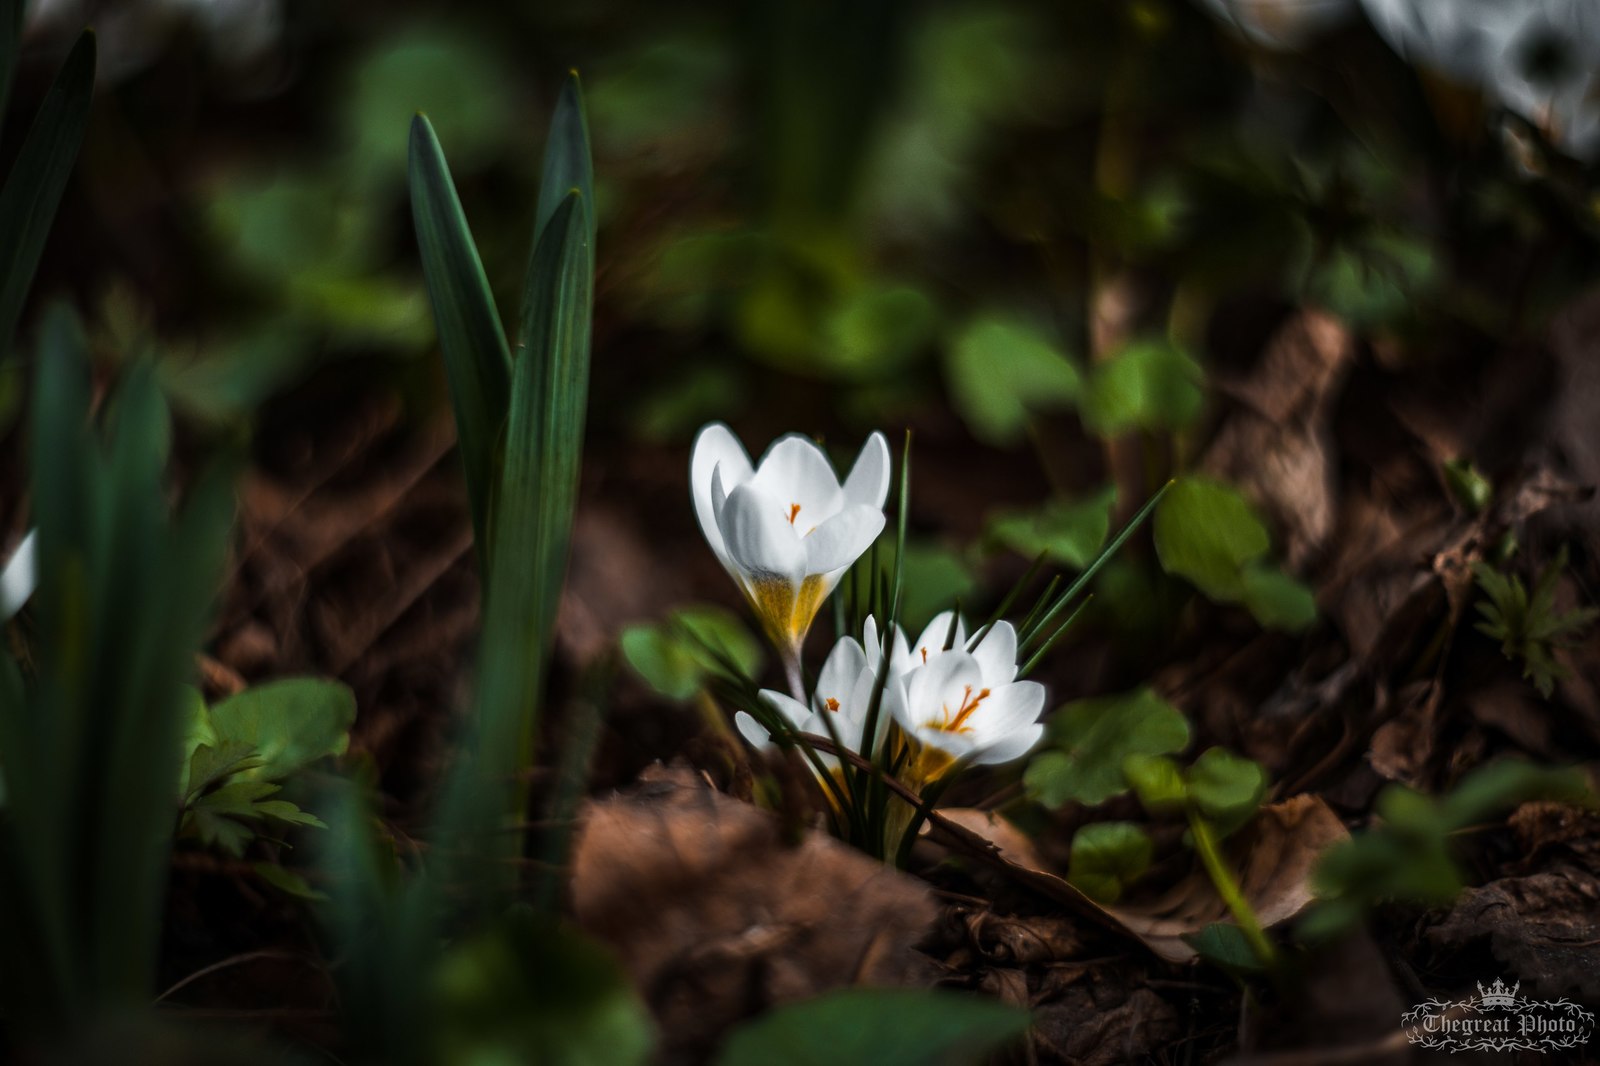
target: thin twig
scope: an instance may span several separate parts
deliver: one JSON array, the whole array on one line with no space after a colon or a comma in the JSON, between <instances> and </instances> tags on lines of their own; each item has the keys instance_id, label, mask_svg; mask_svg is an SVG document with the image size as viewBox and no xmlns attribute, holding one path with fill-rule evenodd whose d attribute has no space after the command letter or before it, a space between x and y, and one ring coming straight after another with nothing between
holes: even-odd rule
<instances>
[{"instance_id":1,"label":"thin twig","mask_svg":"<svg viewBox=\"0 0 1600 1066\"><path fill-rule=\"evenodd\" d=\"M177 982L158 995L153 1002L160 1003L190 984L205 977L225 969L251 962L268 960L291 961L301 962L310 967L316 968L321 965L318 961L299 953L273 949L265 949L240 954L226 958L195 971Z\"/></svg>"}]
</instances>

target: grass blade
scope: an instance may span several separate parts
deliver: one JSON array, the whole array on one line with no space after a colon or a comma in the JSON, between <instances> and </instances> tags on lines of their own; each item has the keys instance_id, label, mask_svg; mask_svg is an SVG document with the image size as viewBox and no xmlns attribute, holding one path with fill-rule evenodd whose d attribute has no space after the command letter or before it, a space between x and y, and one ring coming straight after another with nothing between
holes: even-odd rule
<instances>
[{"instance_id":1,"label":"grass blade","mask_svg":"<svg viewBox=\"0 0 1600 1066\"><path fill-rule=\"evenodd\" d=\"M1019 651L1038 637L1107 562L1148 518L1174 482L1169 481L1149 499L1118 533L1104 546L1100 552L1078 575L1026 633L1019 633Z\"/></svg>"},{"instance_id":2,"label":"grass blade","mask_svg":"<svg viewBox=\"0 0 1600 1066\"><path fill-rule=\"evenodd\" d=\"M47 95L27 135L13 168L0 191L0 361L9 354L22 309L67 181L84 136L94 84L96 49L93 33L86 31L73 47Z\"/></svg>"},{"instance_id":3,"label":"grass blade","mask_svg":"<svg viewBox=\"0 0 1600 1066\"><path fill-rule=\"evenodd\" d=\"M511 390L510 354L500 318L438 139L425 115L413 118L410 141L409 179L414 224L450 387L461 454L464 462L481 569L488 573L490 503L497 469L496 452Z\"/></svg>"}]
</instances>

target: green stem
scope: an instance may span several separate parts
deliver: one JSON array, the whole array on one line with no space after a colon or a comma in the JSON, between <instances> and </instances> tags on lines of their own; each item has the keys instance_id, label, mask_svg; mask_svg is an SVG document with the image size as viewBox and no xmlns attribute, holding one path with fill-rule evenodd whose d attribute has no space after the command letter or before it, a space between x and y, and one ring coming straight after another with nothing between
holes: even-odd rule
<instances>
[{"instance_id":1,"label":"green stem","mask_svg":"<svg viewBox=\"0 0 1600 1066\"><path fill-rule=\"evenodd\" d=\"M1253 909L1243 894L1221 851L1212 826L1192 805L1187 812L1195 847L1210 879L1260 962L1269 971L1277 968L1277 953L1274 946L1263 930Z\"/></svg>"}]
</instances>

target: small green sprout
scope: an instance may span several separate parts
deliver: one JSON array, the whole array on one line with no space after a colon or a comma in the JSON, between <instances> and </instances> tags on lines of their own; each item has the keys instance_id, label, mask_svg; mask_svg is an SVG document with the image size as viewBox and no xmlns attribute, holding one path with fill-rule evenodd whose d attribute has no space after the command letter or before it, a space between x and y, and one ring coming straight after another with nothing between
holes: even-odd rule
<instances>
[{"instance_id":1,"label":"small green sprout","mask_svg":"<svg viewBox=\"0 0 1600 1066\"><path fill-rule=\"evenodd\" d=\"M1555 681L1567 677L1569 672L1555 659L1555 651L1573 646L1575 636L1600 617L1600 608L1584 607L1560 613L1555 604L1556 586L1568 560L1566 547L1540 572L1531 596L1519 576L1502 574L1482 562L1473 565L1475 579L1486 598L1476 605L1483 618L1476 626L1478 631L1500 642L1505 658L1522 660L1524 678L1530 679L1543 697L1551 696Z\"/></svg>"}]
</instances>

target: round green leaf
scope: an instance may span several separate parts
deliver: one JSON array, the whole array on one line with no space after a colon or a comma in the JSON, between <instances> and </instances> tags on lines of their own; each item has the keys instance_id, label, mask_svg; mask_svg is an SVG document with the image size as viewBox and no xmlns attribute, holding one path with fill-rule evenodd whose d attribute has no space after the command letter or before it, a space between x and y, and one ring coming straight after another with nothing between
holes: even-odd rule
<instances>
[{"instance_id":1,"label":"round green leaf","mask_svg":"<svg viewBox=\"0 0 1600 1066\"><path fill-rule=\"evenodd\" d=\"M747 678L760 670L763 657L761 646L734 614L713 606L693 606L676 610L665 624L629 626L622 632L620 642L624 658L640 678L668 700L689 700L702 686L708 673L718 667L712 649L735 665Z\"/></svg>"},{"instance_id":2,"label":"round green leaf","mask_svg":"<svg viewBox=\"0 0 1600 1066\"><path fill-rule=\"evenodd\" d=\"M1080 400L1080 412L1087 429L1100 436L1112 436L1135 429L1157 431L1182 429L1191 424L1201 411L1204 401L1204 370L1191 356L1164 341L1143 341L1132 344L1113 357L1095 365Z\"/></svg>"},{"instance_id":3,"label":"round green leaf","mask_svg":"<svg viewBox=\"0 0 1600 1066\"><path fill-rule=\"evenodd\" d=\"M1270 543L1268 531L1245 499L1235 489L1214 480L1190 475L1172 485L1155 512L1153 535L1158 555L1166 572L1184 577L1213 599L1234 603L1245 595L1243 567L1267 553Z\"/></svg>"},{"instance_id":4,"label":"round green leaf","mask_svg":"<svg viewBox=\"0 0 1600 1066\"><path fill-rule=\"evenodd\" d=\"M1202 753L1188 771L1189 796L1203 815L1215 822L1224 833L1236 828L1252 816L1266 793L1268 782L1264 768L1254 761L1234 754L1224 748L1214 747Z\"/></svg>"},{"instance_id":5,"label":"round green leaf","mask_svg":"<svg viewBox=\"0 0 1600 1066\"><path fill-rule=\"evenodd\" d=\"M989 525L989 536L1030 559L1047 551L1054 559L1080 570L1095 557L1102 545L1109 529L1111 508L1115 500L1115 487L1107 487L1084 501L1053 501L1033 512L1010 512L996 516Z\"/></svg>"},{"instance_id":6,"label":"round green leaf","mask_svg":"<svg viewBox=\"0 0 1600 1066\"><path fill-rule=\"evenodd\" d=\"M916 989L850 988L772 1011L733 1033L717 1061L718 1066L834 1066L841 1063L871 1063L875 1066L970 1066L1026 1032L1030 1020L1027 1012L993 1001L952 992Z\"/></svg>"},{"instance_id":7,"label":"round green leaf","mask_svg":"<svg viewBox=\"0 0 1600 1066\"><path fill-rule=\"evenodd\" d=\"M211 730L220 745L232 743L253 748L261 764L239 772L242 777L270 780L282 779L323 757L342 754L348 746L348 733L354 721L357 706L352 692L340 683L319 679L303 678L277 681L249 688L208 708Z\"/></svg>"},{"instance_id":8,"label":"round green leaf","mask_svg":"<svg viewBox=\"0 0 1600 1066\"><path fill-rule=\"evenodd\" d=\"M1115 902L1125 889L1148 869L1153 855L1153 845L1147 834L1136 824L1125 822L1103 822L1084 826L1073 836L1070 853L1068 881L1094 899L1107 904Z\"/></svg>"},{"instance_id":9,"label":"round green leaf","mask_svg":"<svg viewBox=\"0 0 1600 1066\"><path fill-rule=\"evenodd\" d=\"M1316 621L1317 609L1314 594L1307 586L1275 568L1258 564L1250 564L1241 573L1244 603L1259 623L1266 628L1297 632L1304 630Z\"/></svg>"},{"instance_id":10,"label":"round green leaf","mask_svg":"<svg viewBox=\"0 0 1600 1066\"><path fill-rule=\"evenodd\" d=\"M945 370L953 404L979 439L999 446L1019 439L1031 412L1058 409L1069 405L1080 395L1080 373L1070 360L1041 332L1016 320L994 316L978 317L957 334L947 350Z\"/></svg>"},{"instance_id":11,"label":"round green leaf","mask_svg":"<svg viewBox=\"0 0 1600 1066\"><path fill-rule=\"evenodd\" d=\"M1182 807L1188 798L1188 789L1178 765L1169 756L1137 754L1128 755L1122 762L1122 772L1146 809L1154 813L1167 813Z\"/></svg>"},{"instance_id":12,"label":"round green leaf","mask_svg":"<svg viewBox=\"0 0 1600 1066\"><path fill-rule=\"evenodd\" d=\"M1074 801L1092 807L1126 791L1130 783L1123 773L1124 760L1133 755L1159 755L1181 751L1189 742L1189 726L1182 714L1153 691L1145 687L1133 692L1076 701L1063 707L1051 720L1048 736L1056 749L1037 756L1025 772L1024 781L1031 796L1052 808Z\"/></svg>"}]
</instances>

